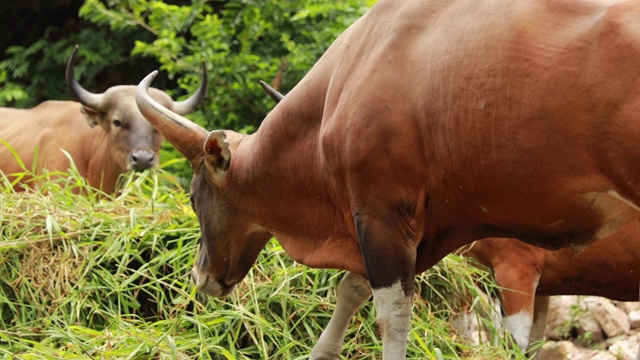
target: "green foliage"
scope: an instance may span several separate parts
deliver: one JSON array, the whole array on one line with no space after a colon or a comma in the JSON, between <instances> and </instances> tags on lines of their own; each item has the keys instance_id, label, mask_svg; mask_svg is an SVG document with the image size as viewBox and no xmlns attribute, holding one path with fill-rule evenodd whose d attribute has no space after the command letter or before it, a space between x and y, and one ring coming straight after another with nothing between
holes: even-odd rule
<instances>
[{"instance_id":1,"label":"green foliage","mask_svg":"<svg viewBox=\"0 0 640 360\"><path fill-rule=\"evenodd\" d=\"M587 317L593 320L593 316L589 311L588 306L580 300L584 296L578 296L576 303L570 305L569 310L569 319L563 322L560 327L556 328L555 331L556 335L563 339L570 339L575 338L581 345L588 347L594 345L593 333L589 331L581 333L577 330L580 328L580 319Z\"/></svg>"},{"instance_id":2,"label":"green foliage","mask_svg":"<svg viewBox=\"0 0 640 360\"><path fill-rule=\"evenodd\" d=\"M48 34L28 46L13 46L8 48L4 55L8 57L0 62L0 105L21 108L32 107L45 100L64 100L72 99L65 85L64 75L66 62L75 44L81 44L76 68L76 75L83 80L83 86L95 92L103 92L107 87L95 83L96 77L107 68L129 56L130 49L121 46L119 42L131 36L126 32L117 32L110 34L104 29L93 29L89 28L70 37L59 39L50 39Z\"/></svg>"},{"instance_id":3,"label":"green foliage","mask_svg":"<svg viewBox=\"0 0 640 360\"><path fill-rule=\"evenodd\" d=\"M270 242L244 280L226 300L216 300L196 294L189 275L198 244L199 231L197 220L190 207L188 197L172 176L161 170L127 174L122 192L114 197L85 190L85 196L75 195L71 190L84 183L76 174L45 180L43 191L16 193L9 187L0 187L0 357L28 359L69 359L73 358L116 359L256 359L260 358L291 359L306 358L334 309L334 290L342 275L340 271L310 269L292 261L275 241ZM409 339L409 359L506 358L510 355L500 348L484 344L478 347L470 346L460 339L449 323L451 299L461 292L474 294L474 284L487 275L455 257L450 257L416 279L417 294ZM348 330L343 356L350 359L370 359L372 353L380 354L379 334L370 302L357 314Z\"/></svg>"},{"instance_id":4,"label":"green foliage","mask_svg":"<svg viewBox=\"0 0 640 360\"><path fill-rule=\"evenodd\" d=\"M255 129L272 105L259 86L258 80L282 82L281 88L286 92L300 80L340 32L358 18L373 2L369 0L352 0L333 3L308 0L268 1L235 0L222 3L213 3L203 0L195 0L189 5L172 5L156 0L139 1L123 0L87 0L80 12L83 17L97 24L108 26L113 29L135 29L151 34L152 40L137 40L131 54L155 58L171 80L177 78L183 94L194 92L200 81L198 73L201 62L206 61L212 80L208 101L200 113L191 117L207 128Z\"/></svg>"},{"instance_id":5,"label":"green foliage","mask_svg":"<svg viewBox=\"0 0 640 360\"><path fill-rule=\"evenodd\" d=\"M8 73L7 69L0 69L0 102L5 103L18 103L27 99L28 95L26 91L21 87L15 84L8 81Z\"/></svg>"}]
</instances>

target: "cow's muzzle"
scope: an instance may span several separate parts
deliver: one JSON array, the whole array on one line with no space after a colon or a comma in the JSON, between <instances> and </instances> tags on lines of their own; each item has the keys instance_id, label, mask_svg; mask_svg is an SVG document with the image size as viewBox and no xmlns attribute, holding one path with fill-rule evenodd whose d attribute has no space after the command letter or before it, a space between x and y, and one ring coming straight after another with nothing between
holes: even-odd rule
<instances>
[{"instance_id":1,"label":"cow's muzzle","mask_svg":"<svg viewBox=\"0 0 640 360\"><path fill-rule=\"evenodd\" d=\"M218 280L214 276L198 271L197 266L194 266L191 273L196 286L198 289L198 291L207 295L220 298L224 298L231 293L235 287L235 284L231 285L227 284L223 281Z\"/></svg>"},{"instance_id":2,"label":"cow's muzzle","mask_svg":"<svg viewBox=\"0 0 640 360\"><path fill-rule=\"evenodd\" d=\"M130 159L131 168L136 171L141 171L153 167L157 165L157 158L156 154L152 151L138 149L140 150L135 150L130 153Z\"/></svg>"}]
</instances>

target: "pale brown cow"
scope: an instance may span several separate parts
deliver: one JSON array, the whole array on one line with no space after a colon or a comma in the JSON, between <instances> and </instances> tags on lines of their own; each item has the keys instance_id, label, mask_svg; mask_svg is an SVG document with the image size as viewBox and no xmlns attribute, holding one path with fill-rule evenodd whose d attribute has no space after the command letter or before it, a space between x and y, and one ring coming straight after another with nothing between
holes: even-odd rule
<instances>
[{"instance_id":1,"label":"pale brown cow","mask_svg":"<svg viewBox=\"0 0 640 360\"><path fill-rule=\"evenodd\" d=\"M462 249L459 255L472 257L492 269L497 284L504 289L501 293L501 303L505 315L504 324L516 342L522 349L526 349L531 342L543 340L550 295L594 295L621 301L638 301L640 278L640 222L634 221L614 234L596 242L577 254L568 248L552 251L535 247L513 239L493 238L476 241Z\"/></svg>"},{"instance_id":2,"label":"pale brown cow","mask_svg":"<svg viewBox=\"0 0 640 360\"><path fill-rule=\"evenodd\" d=\"M18 190L34 185L29 183L30 178L11 175L31 171L39 174L45 169L50 172L70 170L70 162L63 150L71 156L79 172L91 186L107 193L113 193L119 175L129 170L143 170L157 165L159 158L158 152L163 138L145 119L139 111L134 99L135 85L111 87L101 94L94 94L82 88L75 79L73 67L77 50L77 46L67 62L66 79L70 93L80 102L66 101L46 101L31 109L0 108L0 170L13 182L17 182L14 187ZM199 90L188 99L174 103L167 94L157 89L151 89L155 100L181 114L193 112L204 98L207 90L207 68L203 66L203 80ZM14 150L20 158L19 162L14 155Z\"/></svg>"},{"instance_id":3,"label":"pale brown cow","mask_svg":"<svg viewBox=\"0 0 640 360\"><path fill-rule=\"evenodd\" d=\"M384 359L404 359L414 291L414 275L427 269L454 250L473 241L490 237L513 237L551 250L569 246L580 249L633 221L627 214L640 206L640 71L635 70L640 59L640 2L454 0L448 1L413 1L381 0L338 38L294 89L270 112L254 135L243 135L230 131L208 131L152 100L146 91L156 73L143 79L135 96L142 113L190 162L195 173L191 185L193 205L201 225L202 241L192 274L199 290L213 296L225 296L241 281L270 237L274 236L293 259L311 267L344 269L349 271L339 290L356 308L373 293ZM352 313L339 307L313 351L312 359L334 359L339 356L343 333Z\"/></svg>"}]
</instances>

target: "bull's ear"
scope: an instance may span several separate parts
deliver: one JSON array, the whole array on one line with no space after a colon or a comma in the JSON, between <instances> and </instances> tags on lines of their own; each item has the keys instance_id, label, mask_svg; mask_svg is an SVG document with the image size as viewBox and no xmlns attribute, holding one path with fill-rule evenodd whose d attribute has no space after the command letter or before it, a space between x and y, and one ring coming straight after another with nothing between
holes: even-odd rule
<instances>
[{"instance_id":1,"label":"bull's ear","mask_svg":"<svg viewBox=\"0 0 640 360\"><path fill-rule=\"evenodd\" d=\"M92 128L99 124L100 122L100 112L92 108L82 105L81 107L81 111L85 117L86 120L90 127Z\"/></svg>"},{"instance_id":2,"label":"bull's ear","mask_svg":"<svg viewBox=\"0 0 640 360\"><path fill-rule=\"evenodd\" d=\"M229 167L231 155L229 149L229 145L226 140L226 135L224 131L216 130L210 133L204 145L205 159L207 166L219 174L224 174Z\"/></svg>"}]
</instances>

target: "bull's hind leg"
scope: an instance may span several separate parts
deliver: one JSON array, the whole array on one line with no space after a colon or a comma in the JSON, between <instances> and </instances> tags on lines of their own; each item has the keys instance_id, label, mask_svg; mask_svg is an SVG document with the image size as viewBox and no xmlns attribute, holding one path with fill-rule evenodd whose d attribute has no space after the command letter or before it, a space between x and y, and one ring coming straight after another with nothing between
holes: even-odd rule
<instances>
[{"instance_id":1,"label":"bull's hind leg","mask_svg":"<svg viewBox=\"0 0 640 360\"><path fill-rule=\"evenodd\" d=\"M337 288L336 301L336 307L327 326L321 335L311 354L311 360L329 360L338 359L341 351L346 330L351 320L355 313L362 305L366 301L370 298L372 293L370 285L366 279L350 272L347 272Z\"/></svg>"},{"instance_id":2,"label":"bull's hind leg","mask_svg":"<svg viewBox=\"0 0 640 360\"><path fill-rule=\"evenodd\" d=\"M523 352L528 348L529 342L529 338L533 325L535 294L540 274L539 268L528 263L515 263L505 262L493 267L494 273L497 284L503 288L502 293L502 303L505 314L504 322L507 329Z\"/></svg>"},{"instance_id":3,"label":"bull's hind leg","mask_svg":"<svg viewBox=\"0 0 640 360\"><path fill-rule=\"evenodd\" d=\"M529 337L529 344L531 344L538 341L542 341L544 337L544 332L546 327L550 296L535 296L533 323ZM539 353L536 353L533 359L539 359ZM531 356L530 352L527 356Z\"/></svg>"}]
</instances>

